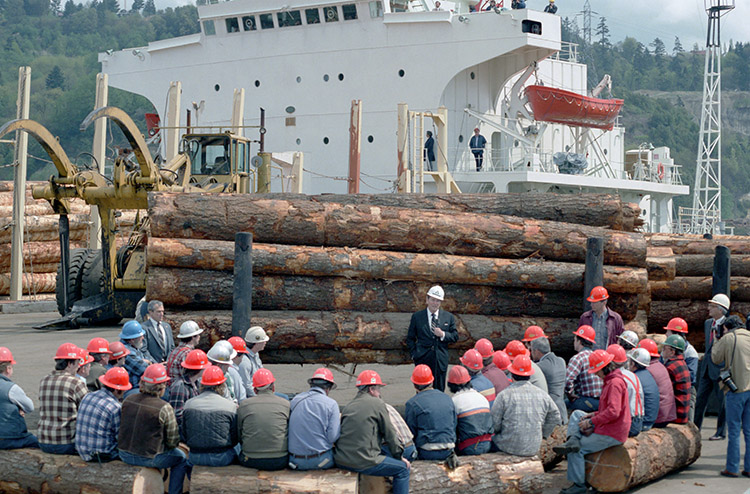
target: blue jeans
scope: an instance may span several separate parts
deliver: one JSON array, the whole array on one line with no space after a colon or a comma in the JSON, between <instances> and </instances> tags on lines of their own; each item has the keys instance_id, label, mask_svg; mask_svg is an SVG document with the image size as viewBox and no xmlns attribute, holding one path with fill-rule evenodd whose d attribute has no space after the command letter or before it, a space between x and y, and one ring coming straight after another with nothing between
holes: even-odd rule
<instances>
[{"instance_id":1,"label":"blue jeans","mask_svg":"<svg viewBox=\"0 0 750 494\"><path fill-rule=\"evenodd\" d=\"M230 448L222 452L196 452L191 450L189 456L189 460L193 465L212 466L216 467L223 466L227 466L233 463L237 455L234 448Z\"/></svg>"},{"instance_id":2,"label":"blue jeans","mask_svg":"<svg viewBox=\"0 0 750 494\"><path fill-rule=\"evenodd\" d=\"M565 403L569 411L580 410L587 412L594 412L598 410L599 402L599 398L587 397L579 397L572 402L566 400Z\"/></svg>"},{"instance_id":3,"label":"blue jeans","mask_svg":"<svg viewBox=\"0 0 750 494\"><path fill-rule=\"evenodd\" d=\"M410 445L405 447L402 453L402 457L406 459L411 462L417 460L417 450L414 444L412 442ZM393 458L393 457L388 446L384 444L381 448L382 453L386 456Z\"/></svg>"},{"instance_id":4,"label":"blue jeans","mask_svg":"<svg viewBox=\"0 0 750 494\"><path fill-rule=\"evenodd\" d=\"M39 447L43 452L51 454L70 455L77 455L77 451L74 444L52 445L54 444L39 443Z\"/></svg>"},{"instance_id":5,"label":"blue jeans","mask_svg":"<svg viewBox=\"0 0 750 494\"><path fill-rule=\"evenodd\" d=\"M725 405L728 443L727 447L726 470L733 473L739 473L740 447L740 431L744 435L745 443L744 466L743 471L750 471L750 391L738 393L727 392Z\"/></svg>"},{"instance_id":6,"label":"blue jeans","mask_svg":"<svg viewBox=\"0 0 750 494\"><path fill-rule=\"evenodd\" d=\"M251 458L241 453L238 458L239 463L243 466L259 470L268 471L283 470L288 466L289 460L288 455L276 458Z\"/></svg>"},{"instance_id":7,"label":"blue jeans","mask_svg":"<svg viewBox=\"0 0 750 494\"><path fill-rule=\"evenodd\" d=\"M568 463L567 470L567 479L580 486L585 485L585 464L584 455L603 450L623 443L609 436L593 433L588 436L582 435L578 424L582 417L587 414L581 410L577 410L572 413L568 426L568 436L578 438L580 442L580 451L575 453L568 453L567 458Z\"/></svg>"},{"instance_id":8,"label":"blue jeans","mask_svg":"<svg viewBox=\"0 0 750 494\"><path fill-rule=\"evenodd\" d=\"M629 437L634 437L638 435L642 431L643 425L643 417L631 417L631 427L629 433Z\"/></svg>"},{"instance_id":9,"label":"blue jeans","mask_svg":"<svg viewBox=\"0 0 750 494\"><path fill-rule=\"evenodd\" d=\"M364 469L354 469L341 466L342 468L361 473L365 475L389 477L393 477L392 488L393 494L408 494L409 490L409 485L410 471L402 460L397 460L390 457L386 457L383 461L377 465Z\"/></svg>"},{"instance_id":10,"label":"blue jeans","mask_svg":"<svg viewBox=\"0 0 750 494\"><path fill-rule=\"evenodd\" d=\"M192 464L188 461L185 453L177 448L166 451L151 458L136 455L120 450L119 452L120 458L124 463L132 465L162 469L171 468L169 482L169 494L182 494L183 490L183 485L185 477L190 477L192 470Z\"/></svg>"},{"instance_id":11,"label":"blue jeans","mask_svg":"<svg viewBox=\"0 0 750 494\"><path fill-rule=\"evenodd\" d=\"M299 458L289 454L289 464L291 468L298 470L322 470L332 468L334 465L333 452L332 449L324 452L319 455L312 458Z\"/></svg>"},{"instance_id":12,"label":"blue jeans","mask_svg":"<svg viewBox=\"0 0 750 494\"><path fill-rule=\"evenodd\" d=\"M418 457L420 460L435 461L440 461L444 460L450 456L454 449L430 450L418 449Z\"/></svg>"},{"instance_id":13,"label":"blue jeans","mask_svg":"<svg viewBox=\"0 0 750 494\"><path fill-rule=\"evenodd\" d=\"M462 455L478 455L488 453L490 450L492 442L490 441L483 441L467 447L461 450L457 450L457 454Z\"/></svg>"},{"instance_id":14,"label":"blue jeans","mask_svg":"<svg viewBox=\"0 0 750 494\"><path fill-rule=\"evenodd\" d=\"M0 450L14 449L29 448L39 448L39 444L37 438L32 434L28 434L25 438L11 439L0 439Z\"/></svg>"}]
</instances>

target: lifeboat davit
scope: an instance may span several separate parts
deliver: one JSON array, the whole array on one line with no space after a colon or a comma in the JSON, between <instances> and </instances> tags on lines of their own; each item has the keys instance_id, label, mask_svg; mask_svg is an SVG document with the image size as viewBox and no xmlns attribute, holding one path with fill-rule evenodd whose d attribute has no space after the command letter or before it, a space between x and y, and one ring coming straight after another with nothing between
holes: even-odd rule
<instances>
[{"instance_id":1,"label":"lifeboat davit","mask_svg":"<svg viewBox=\"0 0 750 494\"><path fill-rule=\"evenodd\" d=\"M539 85L530 85L525 88L526 96L534 115L535 120L559 123L569 125L609 130L613 128L615 120L624 102L622 99L602 99L585 96L570 91Z\"/></svg>"}]
</instances>

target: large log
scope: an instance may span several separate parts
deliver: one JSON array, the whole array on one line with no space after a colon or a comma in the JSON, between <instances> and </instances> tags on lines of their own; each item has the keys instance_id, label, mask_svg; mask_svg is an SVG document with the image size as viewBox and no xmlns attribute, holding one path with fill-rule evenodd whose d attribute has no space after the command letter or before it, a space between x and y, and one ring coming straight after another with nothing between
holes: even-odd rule
<instances>
[{"instance_id":1,"label":"large log","mask_svg":"<svg viewBox=\"0 0 750 494\"><path fill-rule=\"evenodd\" d=\"M552 449L556 446L562 445L567 440L567 426L563 425L558 425L548 437L543 439L538 456L542 462L545 471L549 471L566 458L562 455L557 453Z\"/></svg>"},{"instance_id":2,"label":"large log","mask_svg":"<svg viewBox=\"0 0 750 494\"><path fill-rule=\"evenodd\" d=\"M548 261L537 259L504 259L420 253L383 251L367 249L253 243L253 275L291 275L321 277L334 276L363 279L405 280L550 290L582 290L584 264ZM233 271L234 259L234 242L198 239L171 239L151 237L147 244L147 266ZM639 293L647 290L648 272L642 268L604 266L604 283L612 293Z\"/></svg>"},{"instance_id":3,"label":"large log","mask_svg":"<svg viewBox=\"0 0 750 494\"><path fill-rule=\"evenodd\" d=\"M0 182L0 197L6 192L13 192L15 189L15 185L14 181L10 180L4 180ZM33 186L46 184L46 181L26 181L26 187L27 191L32 189Z\"/></svg>"},{"instance_id":4,"label":"large log","mask_svg":"<svg viewBox=\"0 0 750 494\"><path fill-rule=\"evenodd\" d=\"M7 192L0 192L0 206L12 206L14 202L14 195L12 190ZM31 203L35 201L30 190L27 190L25 196L26 203Z\"/></svg>"},{"instance_id":5,"label":"large log","mask_svg":"<svg viewBox=\"0 0 750 494\"><path fill-rule=\"evenodd\" d=\"M411 313L322 312L314 311L253 311L249 325L259 325L265 328L271 337L263 356L264 362L285 363L305 363L316 362L339 363L385 363L394 365L411 363L405 344ZM497 348L504 348L508 341L522 338L526 328L531 325L539 325L549 337L552 348L559 356L571 356L573 352L573 331L577 328L578 318L565 319L561 318L492 316L454 314L459 337L457 343L451 345L454 357L453 361L457 362L457 355L470 348L481 338L489 338ZM173 328L178 328L185 320L193 320L206 330L206 339L201 341L202 347L209 348L214 342L231 336L231 310L221 311L177 311L167 306L166 318Z\"/></svg>"},{"instance_id":6,"label":"large log","mask_svg":"<svg viewBox=\"0 0 750 494\"><path fill-rule=\"evenodd\" d=\"M626 441L623 445L610 448L599 452L586 455L586 465L587 481L592 487L600 492L624 492L636 486L662 477L673 471L691 464L697 460L701 452L701 441L700 432L693 423L682 425L671 424L664 429L652 429Z\"/></svg>"},{"instance_id":7,"label":"large log","mask_svg":"<svg viewBox=\"0 0 750 494\"><path fill-rule=\"evenodd\" d=\"M254 276L252 304L254 309L267 310L349 310L379 312L414 312L424 307L426 293L434 282L392 281L335 277L283 276ZM566 291L544 291L476 285L442 284L448 295L442 306L450 312L491 315L569 317L580 315L580 292ZM173 306L223 309L233 307L233 272L152 267L148 271L146 296L149 300L156 299ZM637 310L637 294L619 294L612 298L611 307L626 319L634 317Z\"/></svg>"},{"instance_id":8,"label":"large log","mask_svg":"<svg viewBox=\"0 0 750 494\"><path fill-rule=\"evenodd\" d=\"M56 215L46 215L44 216L28 216L24 218L24 233L25 241L51 241L58 238L59 217ZM80 239L75 233L85 232L88 228L89 224L89 214L74 214L69 216L69 224L71 239ZM10 243L12 234L12 228L6 226L10 225L12 221L12 217L0 218L0 243Z\"/></svg>"},{"instance_id":9,"label":"large log","mask_svg":"<svg viewBox=\"0 0 750 494\"><path fill-rule=\"evenodd\" d=\"M701 235L673 234L660 234L648 234L648 242L650 246L657 247L671 247L675 255L713 255L715 247L719 245L723 245L728 247L733 255L750 255L750 237L744 236L731 236L725 235L719 236L715 236L711 239L704 239Z\"/></svg>"},{"instance_id":10,"label":"large log","mask_svg":"<svg viewBox=\"0 0 750 494\"><path fill-rule=\"evenodd\" d=\"M24 273L22 280L22 290L24 294L49 293L54 293L56 286L56 266L54 272L44 272ZM10 291L10 273L0 273L0 295L8 295Z\"/></svg>"},{"instance_id":11,"label":"large log","mask_svg":"<svg viewBox=\"0 0 750 494\"><path fill-rule=\"evenodd\" d=\"M712 297L712 276L695 277L679 276L670 281L661 281L649 282L651 295L652 300L679 300L686 299L706 301ZM750 277L732 276L730 280L730 294L732 302L739 301L750 301Z\"/></svg>"},{"instance_id":12,"label":"large log","mask_svg":"<svg viewBox=\"0 0 750 494\"><path fill-rule=\"evenodd\" d=\"M676 264L672 250L665 247L649 247L647 250L647 256L646 260L648 272L648 277L649 281L667 281L675 278L676 274Z\"/></svg>"},{"instance_id":13,"label":"large log","mask_svg":"<svg viewBox=\"0 0 750 494\"><path fill-rule=\"evenodd\" d=\"M27 216L42 215L52 215L56 214L47 200L35 200L31 203L27 203L24 210L24 214ZM71 201L69 206L70 214L89 214L90 210L90 206L80 201ZM11 204L6 206L0 206L0 218L5 217L12 217L13 206Z\"/></svg>"},{"instance_id":14,"label":"large log","mask_svg":"<svg viewBox=\"0 0 750 494\"><path fill-rule=\"evenodd\" d=\"M58 240L49 242L25 242L23 246L23 253L25 266L29 267L30 265L34 267L34 272L43 272L37 267L42 264L57 264L60 260L60 248ZM0 244L0 272L9 270L11 262L11 244ZM72 242L70 248L74 248L83 246L80 242Z\"/></svg>"},{"instance_id":15,"label":"large log","mask_svg":"<svg viewBox=\"0 0 750 494\"><path fill-rule=\"evenodd\" d=\"M676 276L712 276L713 270L714 254L709 255L693 254L688 254L675 256L676 272ZM731 276L739 276L750 277L750 255L738 255L732 254L731 259Z\"/></svg>"},{"instance_id":16,"label":"large log","mask_svg":"<svg viewBox=\"0 0 750 494\"><path fill-rule=\"evenodd\" d=\"M605 264L645 267L646 243L642 234L619 232L588 226L507 216L441 211L414 210L400 208L282 200L248 200L246 195L225 195L150 193L149 198L149 215L151 219L151 236L169 238L199 238L231 241L237 231L251 231L256 242L264 243L371 248L400 251L444 253L485 257L523 258L535 255L551 260L583 262L587 237L598 236L605 238Z\"/></svg>"}]
</instances>

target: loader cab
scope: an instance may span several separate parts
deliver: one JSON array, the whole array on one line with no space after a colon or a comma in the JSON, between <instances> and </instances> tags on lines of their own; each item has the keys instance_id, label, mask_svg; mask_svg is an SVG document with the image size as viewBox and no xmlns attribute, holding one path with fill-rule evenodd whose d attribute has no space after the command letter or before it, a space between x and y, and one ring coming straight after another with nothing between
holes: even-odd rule
<instances>
[{"instance_id":1,"label":"loader cab","mask_svg":"<svg viewBox=\"0 0 750 494\"><path fill-rule=\"evenodd\" d=\"M183 138L183 148L190 158L191 170L191 182L199 185L208 189L213 189L223 187L223 192L249 192L250 158L250 140L227 132L222 134L186 134Z\"/></svg>"}]
</instances>

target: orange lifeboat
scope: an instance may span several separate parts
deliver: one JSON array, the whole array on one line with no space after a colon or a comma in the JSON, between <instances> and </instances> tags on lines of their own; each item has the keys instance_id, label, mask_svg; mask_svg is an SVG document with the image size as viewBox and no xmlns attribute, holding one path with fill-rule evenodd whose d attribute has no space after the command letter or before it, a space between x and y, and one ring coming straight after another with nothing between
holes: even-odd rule
<instances>
[{"instance_id":1,"label":"orange lifeboat","mask_svg":"<svg viewBox=\"0 0 750 494\"><path fill-rule=\"evenodd\" d=\"M530 85L525 88L526 96L531 106L536 121L544 121L576 126L595 128L609 130L613 128L615 120L624 102L622 99L602 99L585 96L565 90L539 85Z\"/></svg>"}]
</instances>

